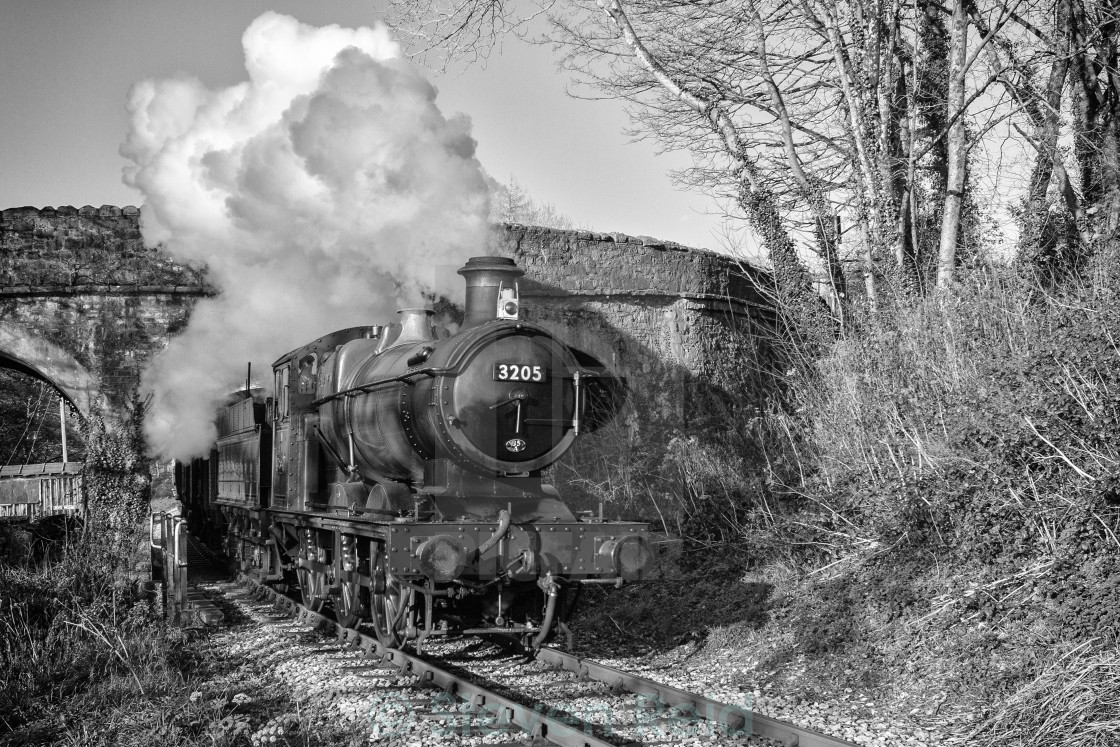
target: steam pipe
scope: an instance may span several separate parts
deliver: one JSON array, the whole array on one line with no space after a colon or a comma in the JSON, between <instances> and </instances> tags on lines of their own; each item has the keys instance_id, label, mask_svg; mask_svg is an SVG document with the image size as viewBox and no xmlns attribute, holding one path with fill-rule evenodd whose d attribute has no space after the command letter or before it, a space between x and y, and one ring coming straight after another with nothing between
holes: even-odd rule
<instances>
[{"instance_id":1,"label":"steam pipe","mask_svg":"<svg viewBox=\"0 0 1120 747\"><path fill-rule=\"evenodd\" d=\"M409 383L418 376L436 376L446 373L451 369L432 367L408 372L397 376L382 379L333 393L313 401L311 405L318 406L336 399L368 393L373 389L395 383Z\"/></svg>"},{"instance_id":2,"label":"steam pipe","mask_svg":"<svg viewBox=\"0 0 1120 747\"><path fill-rule=\"evenodd\" d=\"M343 458L338 453L333 446L322 433L318 426L314 426L313 432L319 442L331 458L336 462L339 467L349 475L353 473L352 464L347 464ZM351 437L351 462L353 462L353 446Z\"/></svg>"}]
</instances>

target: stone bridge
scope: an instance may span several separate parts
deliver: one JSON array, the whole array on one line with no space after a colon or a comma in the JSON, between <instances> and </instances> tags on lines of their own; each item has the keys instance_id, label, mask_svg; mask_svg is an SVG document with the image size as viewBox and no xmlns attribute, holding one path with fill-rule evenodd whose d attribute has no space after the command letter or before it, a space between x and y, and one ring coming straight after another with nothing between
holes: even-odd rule
<instances>
[{"instance_id":1,"label":"stone bridge","mask_svg":"<svg viewBox=\"0 0 1120 747\"><path fill-rule=\"evenodd\" d=\"M0 365L41 377L56 387L84 417L97 410L112 418L127 403L147 360L185 325L195 300L214 293L201 270L179 264L157 249L145 249L139 232L139 210L135 207L19 208L0 211Z\"/></svg>"},{"instance_id":2,"label":"stone bridge","mask_svg":"<svg viewBox=\"0 0 1120 747\"><path fill-rule=\"evenodd\" d=\"M769 282L766 274L719 255L641 237L504 225L496 226L492 251L514 258L528 273L522 292L527 318L553 329L565 340L592 353L628 379L643 415L638 420L680 425L696 416L700 396L732 394L740 400L765 397L759 386L744 386L744 372L765 368L773 319L762 291ZM160 250L143 248L137 208L88 207L19 208L0 211L0 364L43 378L60 390L84 416L98 409L111 415L128 401L147 360L186 324L194 302L214 292L202 269L175 262Z\"/></svg>"}]
</instances>

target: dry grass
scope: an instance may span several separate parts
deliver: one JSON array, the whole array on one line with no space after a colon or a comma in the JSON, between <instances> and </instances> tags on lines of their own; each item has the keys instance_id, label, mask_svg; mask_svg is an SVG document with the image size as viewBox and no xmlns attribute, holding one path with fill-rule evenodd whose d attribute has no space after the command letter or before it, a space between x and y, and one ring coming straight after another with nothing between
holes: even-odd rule
<instances>
[{"instance_id":1,"label":"dry grass","mask_svg":"<svg viewBox=\"0 0 1120 747\"><path fill-rule=\"evenodd\" d=\"M76 542L60 559L27 567L0 564L0 672L0 732L18 730L22 725L56 714L62 708L79 710L154 699L184 687L184 670L190 662L183 632L164 626L156 602L143 591L138 579L115 573L99 573L107 567Z\"/></svg>"},{"instance_id":2,"label":"dry grass","mask_svg":"<svg viewBox=\"0 0 1120 747\"><path fill-rule=\"evenodd\" d=\"M1093 640L1065 647L1055 652L1052 659L1032 681L1013 695L1002 707L967 738L968 743L983 747L1112 747L1120 741L1120 650L1114 647L1100 649Z\"/></svg>"},{"instance_id":3,"label":"dry grass","mask_svg":"<svg viewBox=\"0 0 1120 747\"><path fill-rule=\"evenodd\" d=\"M992 385L984 376L992 360L1015 361L1026 355L1037 332L1037 308L1032 308L1030 290L1014 279L994 273L965 276L954 294L937 294L912 305L883 310L861 321L860 331L835 345L830 353L818 362L819 382L798 389L802 408L812 413L812 442L817 444L820 473L827 481L840 473L859 472L875 483L905 476L912 471L938 471L969 462L969 456L955 448L947 422L956 414L962 397L973 397Z\"/></svg>"},{"instance_id":4,"label":"dry grass","mask_svg":"<svg viewBox=\"0 0 1120 747\"><path fill-rule=\"evenodd\" d=\"M0 561L0 745L50 744L71 747L145 747L156 743L185 747L319 747L365 743L367 738L352 727L313 725L289 692L264 673L253 656L231 656L204 631L185 631L165 625L157 599L144 591L145 572L135 572L134 551L115 554L87 538L75 538L50 561L17 563Z\"/></svg>"}]
</instances>

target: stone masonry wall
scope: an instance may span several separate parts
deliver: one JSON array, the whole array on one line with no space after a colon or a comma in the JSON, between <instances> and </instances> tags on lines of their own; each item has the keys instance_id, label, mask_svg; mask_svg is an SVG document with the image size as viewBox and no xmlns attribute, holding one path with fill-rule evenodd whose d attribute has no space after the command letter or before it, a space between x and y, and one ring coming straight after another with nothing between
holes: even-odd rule
<instances>
[{"instance_id":1,"label":"stone masonry wall","mask_svg":"<svg viewBox=\"0 0 1120 747\"><path fill-rule=\"evenodd\" d=\"M526 318L549 328L568 343L592 353L616 373L627 378L633 398L640 403L641 421L679 428L703 416L712 402L731 397L753 399L759 407L767 395L764 376L754 381L743 373L769 367L769 343L775 317L762 296L769 282L767 273L722 255L641 237L507 225L497 227L497 251L516 260L527 273L521 289Z\"/></svg>"},{"instance_id":2,"label":"stone masonry wall","mask_svg":"<svg viewBox=\"0 0 1120 747\"><path fill-rule=\"evenodd\" d=\"M0 211L0 288L6 294L63 293L151 293L174 292L190 294L211 290L205 279L205 270L175 262L161 250L144 248L140 232L140 210L135 207L120 208L111 206L74 208L69 206L56 208L15 208Z\"/></svg>"},{"instance_id":3,"label":"stone masonry wall","mask_svg":"<svg viewBox=\"0 0 1120 747\"><path fill-rule=\"evenodd\" d=\"M731 398L762 401L767 394L763 378L755 382L743 372L767 367L774 314L763 299L769 276L718 254L642 237L499 224L495 228L493 245L475 253L494 252L512 257L527 273L521 287L525 317L555 331L562 339L593 354L629 382L632 404L628 420L631 431L682 427L702 417L710 404ZM0 211L0 320L61 347L98 379L112 405L120 405L126 399L146 361L185 325L196 299L215 293L201 268L177 263L162 251L143 247L137 208L19 208Z\"/></svg>"},{"instance_id":4,"label":"stone masonry wall","mask_svg":"<svg viewBox=\"0 0 1120 747\"><path fill-rule=\"evenodd\" d=\"M0 321L61 347L97 380L106 403L114 410L125 404L147 360L185 326L195 300L216 292L206 281L204 270L177 263L159 249L145 249L140 234L138 208L97 207L76 208L19 208L0 211Z\"/></svg>"}]
</instances>

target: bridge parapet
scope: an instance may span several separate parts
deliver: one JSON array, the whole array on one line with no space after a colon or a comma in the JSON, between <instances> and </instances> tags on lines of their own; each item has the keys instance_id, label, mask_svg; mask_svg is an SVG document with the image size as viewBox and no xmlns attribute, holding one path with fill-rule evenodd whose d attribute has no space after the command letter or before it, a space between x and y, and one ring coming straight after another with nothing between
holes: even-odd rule
<instances>
[{"instance_id":1,"label":"bridge parapet","mask_svg":"<svg viewBox=\"0 0 1120 747\"><path fill-rule=\"evenodd\" d=\"M171 292L203 294L216 292L206 279L205 268L177 262L159 248L145 248L140 231L140 211L134 207L117 208L112 206L74 208L65 206L57 208L17 208L0 211L0 245L4 250L0 257L0 294L28 294L136 293Z\"/></svg>"}]
</instances>

